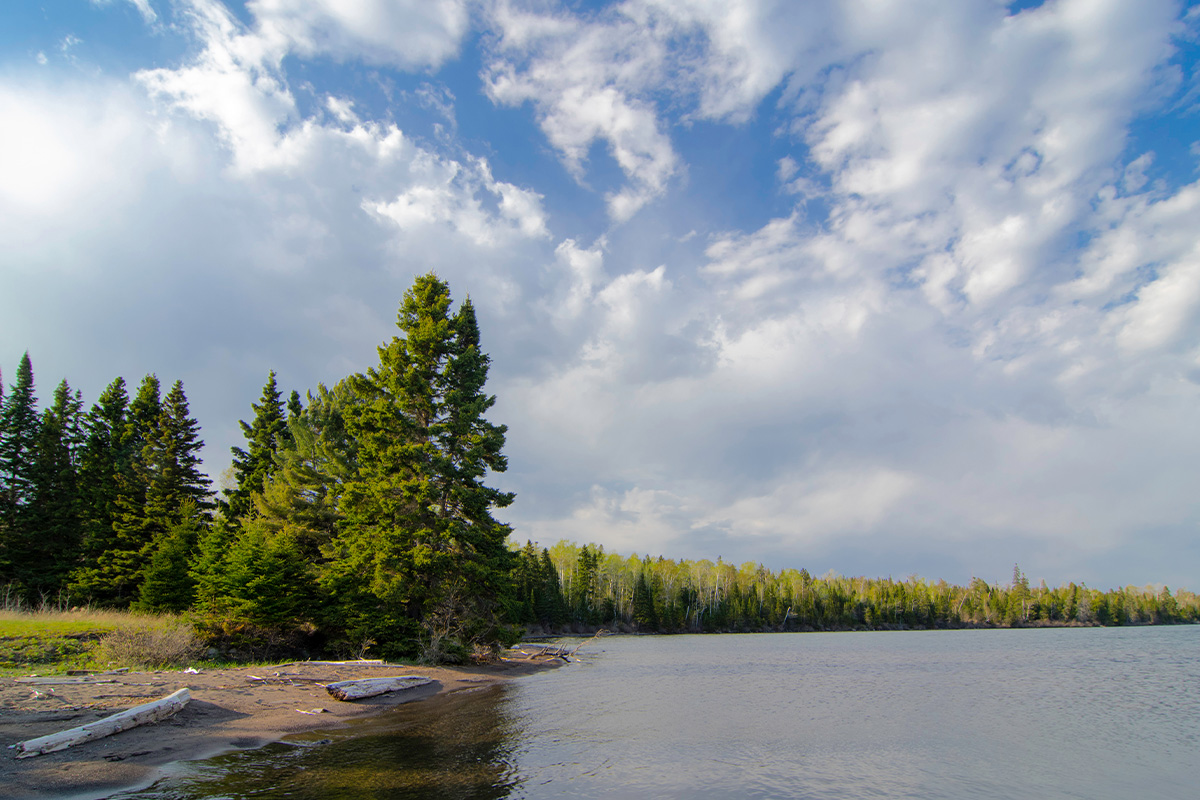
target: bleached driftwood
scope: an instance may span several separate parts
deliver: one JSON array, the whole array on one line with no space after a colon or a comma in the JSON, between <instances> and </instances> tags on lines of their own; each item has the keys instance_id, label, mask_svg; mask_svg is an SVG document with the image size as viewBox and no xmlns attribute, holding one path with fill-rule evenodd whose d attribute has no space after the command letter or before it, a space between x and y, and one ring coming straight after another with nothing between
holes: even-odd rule
<instances>
[{"instance_id":1,"label":"bleached driftwood","mask_svg":"<svg viewBox=\"0 0 1200 800\"><path fill-rule=\"evenodd\" d=\"M164 698L140 705L85 725L18 743L16 758L25 758L60 750L89 741L105 737L150 722L157 722L172 716L186 706L191 699L188 688L183 688Z\"/></svg>"},{"instance_id":2,"label":"bleached driftwood","mask_svg":"<svg viewBox=\"0 0 1200 800\"><path fill-rule=\"evenodd\" d=\"M105 679L88 676L74 676L72 677L22 677L14 678L14 682L19 683L33 685L66 685L89 684L109 684L118 682L114 679Z\"/></svg>"},{"instance_id":3,"label":"bleached driftwood","mask_svg":"<svg viewBox=\"0 0 1200 800\"><path fill-rule=\"evenodd\" d=\"M347 701L359 699L411 688L431 683L432 679L426 677L414 675L405 675L365 679L349 680L328 684L326 688L328 693L338 700Z\"/></svg>"},{"instance_id":4,"label":"bleached driftwood","mask_svg":"<svg viewBox=\"0 0 1200 800\"><path fill-rule=\"evenodd\" d=\"M365 666L383 666L385 662L381 659L355 659L357 660L334 661L311 661L289 662L289 664L283 666L320 665L342 665Z\"/></svg>"}]
</instances>

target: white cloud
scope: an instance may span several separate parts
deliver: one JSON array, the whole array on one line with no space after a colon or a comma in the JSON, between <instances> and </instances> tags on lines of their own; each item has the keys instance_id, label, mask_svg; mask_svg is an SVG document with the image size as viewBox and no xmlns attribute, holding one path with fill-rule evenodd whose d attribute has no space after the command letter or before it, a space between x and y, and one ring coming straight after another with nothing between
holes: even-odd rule
<instances>
[{"instance_id":1,"label":"white cloud","mask_svg":"<svg viewBox=\"0 0 1200 800\"><path fill-rule=\"evenodd\" d=\"M435 67L456 54L469 25L467 3L462 0L252 0L246 5L257 21L257 34L272 44L305 57L326 53L338 59L390 64L409 69Z\"/></svg>"}]
</instances>

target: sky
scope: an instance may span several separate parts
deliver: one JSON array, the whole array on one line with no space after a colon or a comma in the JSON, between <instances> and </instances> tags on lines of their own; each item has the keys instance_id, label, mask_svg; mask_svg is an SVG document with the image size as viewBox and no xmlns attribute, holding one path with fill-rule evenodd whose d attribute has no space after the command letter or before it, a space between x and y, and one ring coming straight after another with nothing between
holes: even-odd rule
<instances>
[{"instance_id":1,"label":"sky","mask_svg":"<svg viewBox=\"0 0 1200 800\"><path fill-rule=\"evenodd\" d=\"M433 271L475 304L491 365L492 423L507 424L509 469L490 482L518 496L499 516L520 540L598 542L609 550L856 575L1007 582L1015 562L1036 584L1200 586L1200 4L1150 0L793 3L788 0L248 0L25 0L0 6L0 371L7 386L28 350L43 403L63 377L91 404L113 378L181 380L203 431L205 469L219 476L270 370L301 394L377 364L376 346L395 335L396 307L415 276Z\"/></svg>"}]
</instances>

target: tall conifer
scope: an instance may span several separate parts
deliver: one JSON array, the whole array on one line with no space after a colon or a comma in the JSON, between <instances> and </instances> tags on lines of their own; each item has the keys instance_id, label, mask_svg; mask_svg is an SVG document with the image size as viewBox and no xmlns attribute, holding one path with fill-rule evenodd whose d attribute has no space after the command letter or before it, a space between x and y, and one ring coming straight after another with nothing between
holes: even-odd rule
<instances>
[{"instance_id":1,"label":"tall conifer","mask_svg":"<svg viewBox=\"0 0 1200 800\"><path fill-rule=\"evenodd\" d=\"M233 472L238 485L229 492L225 512L230 519L235 520L245 516L252 508L251 498L253 494L262 492L267 479L275 472L275 454L281 447L289 444L288 429L280 394L277 387L275 372L271 371L263 388L260 402L252 405L255 415L251 424L240 420L239 424L247 443L247 449L236 447L230 448L233 455Z\"/></svg>"},{"instance_id":2,"label":"tall conifer","mask_svg":"<svg viewBox=\"0 0 1200 800\"><path fill-rule=\"evenodd\" d=\"M504 471L504 427L489 424L483 416L495 400L483 393L489 361L479 348L479 331L469 302L452 316L449 287L431 274L419 277L405 296L397 316L401 335L379 347L380 365L350 380L361 399L346 410L346 427L358 444L358 472L347 482L341 505L345 518L326 586L348 599L345 613L354 634L375 639L385 653L400 653L418 647L430 658L446 657L469 643L494 641L500 634L497 614L510 587L511 556L505 545L509 529L492 519L491 509L508 505L513 496L483 485L486 471Z\"/></svg>"},{"instance_id":3,"label":"tall conifer","mask_svg":"<svg viewBox=\"0 0 1200 800\"><path fill-rule=\"evenodd\" d=\"M28 544L20 570L31 597L54 595L65 587L68 573L77 564L80 548L80 506L78 488L78 460L80 447L82 398L78 393L72 394L67 381L63 380L55 391L53 405L42 413L35 445L32 474L33 495L27 508L25 526L28 532Z\"/></svg>"},{"instance_id":4,"label":"tall conifer","mask_svg":"<svg viewBox=\"0 0 1200 800\"><path fill-rule=\"evenodd\" d=\"M0 501L0 566L0 583L7 584L20 579L19 572L26 554L30 532L27 527L26 511L34 490L34 457L39 427L32 365L29 355L25 353L18 367L16 381L0 407L0 487L4 491Z\"/></svg>"}]
</instances>

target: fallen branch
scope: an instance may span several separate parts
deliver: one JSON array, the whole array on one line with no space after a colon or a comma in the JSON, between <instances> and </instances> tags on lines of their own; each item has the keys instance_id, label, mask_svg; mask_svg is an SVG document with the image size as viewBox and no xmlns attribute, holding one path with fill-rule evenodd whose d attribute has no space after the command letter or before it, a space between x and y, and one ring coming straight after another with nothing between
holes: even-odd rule
<instances>
[{"instance_id":1,"label":"fallen branch","mask_svg":"<svg viewBox=\"0 0 1200 800\"><path fill-rule=\"evenodd\" d=\"M162 699L141 705L82 726L18 743L16 758L25 758L57 751L79 744L101 738L147 723L160 721L174 715L190 702L190 692L186 687Z\"/></svg>"},{"instance_id":2,"label":"fallen branch","mask_svg":"<svg viewBox=\"0 0 1200 800\"><path fill-rule=\"evenodd\" d=\"M336 699L344 701L349 701L415 687L431 683L432 679L426 677L413 675L407 675L342 681L326 685L327 692Z\"/></svg>"},{"instance_id":3,"label":"fallen branch","mask_svg":"<svg viewBox=\"0 0 1200 800\"><path fill-rule=\"evenodd\" d=\"M585 645L596 639L600 638L608 633L608 631L604 629L599 629L592 637L582 642L569 653L569 656L573 658L578 651Z\"/></svg>"}]
</instances>

